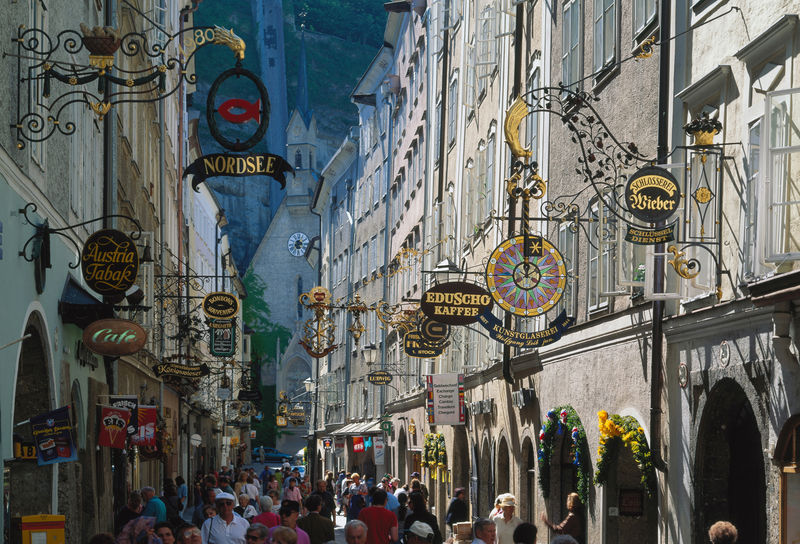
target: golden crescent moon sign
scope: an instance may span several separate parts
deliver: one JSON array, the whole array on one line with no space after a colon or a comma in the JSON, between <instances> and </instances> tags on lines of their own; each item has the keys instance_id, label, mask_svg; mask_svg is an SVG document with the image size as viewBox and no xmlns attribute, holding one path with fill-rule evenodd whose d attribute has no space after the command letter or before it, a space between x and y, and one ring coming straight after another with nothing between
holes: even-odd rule
<instances>
[{"instance_id":1,"label":"golden crescent moon sign","mask_svg":"<svg viewBox=\"0 0 800 544\"><path fill-rule=\"evenodd\" d=\"M506 142L514 156L518 158L529 158L533 155L530 149L522 147L519 137L519 126L521 122L528 114L528 105L519 95L507 111L504 126L504 131Z\"/></svg>"}]
</instances>

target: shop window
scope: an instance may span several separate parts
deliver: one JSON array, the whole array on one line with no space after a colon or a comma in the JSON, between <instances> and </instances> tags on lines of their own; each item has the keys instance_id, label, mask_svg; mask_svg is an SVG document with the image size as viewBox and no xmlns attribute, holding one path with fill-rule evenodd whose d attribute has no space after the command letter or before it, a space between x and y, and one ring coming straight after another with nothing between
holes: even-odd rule
<instances>
[{"instance_id":1,"label":"shop window","mask_svg":"<svg viewBox=\"0 0 800 544\"><path fill-rule=\"evenodd\" d=\"M655 21L657 14L657 0L634 0L633 5L633 27L634 41Z\"/></svg>"},{"instance_id":2,"label":"shop window","mask_svg":"<svg viewBox=\"0 0 800 544\"><path fill-rule=\"evenodd\" d=\"M588 229L588 284L587 288L588 298L588 308L590 312L599 310L608 306L608 297L615 285L614 281L615 255L614 247L615 243L615 225L614 216L609 214L604 201L598 199L591 206L591 222Z\"/></svg>"},{"instance_id":3,"label":"shop window","mask_svg":"<svg viewBox=\"0 0 800 544\"><path fill-rule=\"evenodd\" d=\"M616 49L616 41L617 31L616 0L594 0L593 23L594 38L593 51L593 68L595 72L599 72L613 63L615 59Z\"/></svg>"}]
</instances>

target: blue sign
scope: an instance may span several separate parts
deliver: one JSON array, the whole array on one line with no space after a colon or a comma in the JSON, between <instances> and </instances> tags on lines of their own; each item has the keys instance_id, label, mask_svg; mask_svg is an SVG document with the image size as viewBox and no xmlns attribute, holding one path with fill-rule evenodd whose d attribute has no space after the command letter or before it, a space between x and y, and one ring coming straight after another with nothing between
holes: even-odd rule
<instances>
[{"instance_id":1,"label":"blue sign","mask_svg":"<svg viewBox=\"0 0 800 544\"><path fill-rule=\"evenodd\" d=\"M30 418L30 421L36 446L39 465L46 465L77 460L77 453L72 436L72 429L69 405L50 412Z\"/></svg>"}]
</instances>

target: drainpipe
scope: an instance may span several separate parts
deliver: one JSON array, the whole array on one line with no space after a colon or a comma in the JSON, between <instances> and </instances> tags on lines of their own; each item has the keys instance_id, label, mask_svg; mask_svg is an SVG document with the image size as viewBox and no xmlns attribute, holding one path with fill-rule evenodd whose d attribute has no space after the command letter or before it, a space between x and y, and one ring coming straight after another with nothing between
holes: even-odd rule
<instances>
[{"instance_id":1,"label":"drainpipe","mask_svg":"<svg viewBox=\"0 0 800 544\"><path fill-rule=\"evenodd\" d=\"M318 391L319 387L319 378L320 358L315 358L315 367L313 379L314 383L314 392L312 398L312 411L311 446L309 454L307 457L310 465L310 482L317 482L316 468L317 466L317 441L316 432L318 419L317 419L319 399ZM321 269L322 261L322 215L314 211L313 204L309 206L310 213L319 218L319 229L320 235L316 237L319 244L317 263L317 278L316 285L322 285ZM324 176L320 176L319 182L320 186L325 182Z\"/></svg>"},{"instance_id":2,"label":"drainpipe","mask_svg":"<svg viewBox=\"0 0 800 544\"><path fill-rule=\"evenodd\" d=\"M667 467L661 453L661 400L663 360L663 334L664 300L654 300L653 305L651 367L650 414L650 446L653 463L658 470L666 474ZM669 91L670 75L669 71L671 42L663 38L670 34L671 20L671 0L661 0L660 33L662 40L659 53L659 92L658 97L659 107L657 153L659 163L666 163L669 151L669 110L671 99ZM663 256L654 258L654 293L663 292L664 281ZM664 253L664 243L655 246L655 253Z\"/></svg>"},{"instance_id":3,"label":"drainpipe","mask_svg":"<svg viewBox=\"0 0 800 544\"><path fill-rule=\"evenodd\" d=\"M387 113L388 135L388 163L385 169L385 197L384 206L385 210L384 249L384 272L382 280L383 286L383 292L382 299L387 302L389 298L388 269L389 256L390 248L389 244L390 220L390 186L393 169L393 130L394 124L391 118L395 100L393 93L391 99L385 96L384 101L388 109ZM386 328L381 328L381 370L385 370L386 364L386 340L387 332ZM382 418L385 408L385 387L379 387L379 418ZM413 26L413 12L409 12L408 19L408 24ZM416 183L413 179L411 183Z\"/></svg>"}]
</instances>

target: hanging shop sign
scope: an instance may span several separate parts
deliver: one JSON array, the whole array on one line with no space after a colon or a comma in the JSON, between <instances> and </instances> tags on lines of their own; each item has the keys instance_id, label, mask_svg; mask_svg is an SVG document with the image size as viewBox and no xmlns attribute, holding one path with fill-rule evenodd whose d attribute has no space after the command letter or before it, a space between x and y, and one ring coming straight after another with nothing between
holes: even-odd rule
<instances>
[{"instance_id":1,"label":"hanging shop sign","mask_svg":"<svg viewBox=\"0 0 800 544\"><path fill-rule=\"evenodd\" d=\"M213 292L208 294L203 298L202 305L203 311L208 318L220 320L230 319L237 315L239 308L238 298L233 294L225 292Z\"/></svg>"},{"instance_id":2,"label":"hanging shop sign","mask_svg":"<svg viewBox=\"0 0 800 544\"><path fill-rule=\"evenodd\" d=\"M262 393L258 390L239 390L237 396L237 400L244 401L262 401Z\"/></svg>"},{"instance_id":3,"label":"hanging shop sign","mask_svg":"<svg viewBox=\"0 0 800 544\"><path fill-rule=\"evenodd\" d=\"M70 412L69 405L50 412L29 418L37 453L38 465L48 465L56 463L73 461L77 460L77 451L73 442Z\"/></svg>"},{"instance_id":4,"label":"hanging shop sign","mask_svg":"<svg viewBox=\"0 0 800 544\"><path fill-rule=\"evenodd\" d=\"M419 323L418 330L422 337L423 341L434 347L444 346L445 345L450 334L450 329L449 325L434 320L426 317Z\"/></svg>"},{"instance_id":5,"label":"hanging shop sign","mask_svg":"<svg viewBox=\"0 0 800 544\"><path fill-rule=\"evenodd\" d=\"M380 425L381 430L387 433L392 433L393 431L393 425L392 421L388 420L381 422Z\"/></svg>"},{"instance_id":6,"label":"hanging shop sign","mask_svg":"<svg viewBox=\"0 0 800 544\"><path fill-rule=\"evenodd\" d=\"M127 427L127 436L135 435L138 431L138 398L134 395L113 395L109 397L109 404L113 407L126 409L130 412L130 416Z\"/></svg>"},{"instance_id":7,"label":"hanging shop sign","mask_svg":"<svg viewBox=\"0 0 800 544\"><path fill-rule=\"evenodd\" d=\"M365 442L364 437L360 436L353 436L353 452L365 452Z\"/></svg>"},{"instance_id":8,"label":"hanging shop sign","mask_svg":"<svg viewBox=\"0 0 800 544\"><path fill-rule=\"evenodd\" d=\"M236 330L233 324L233 320L230 320L230 326L223 328L210 327L210 353L215 356L224 357L229 357L234 355L236 351Z\"/></svg>"},{"instance_id":9,"label":"hanging shop sign","mask_svg":"<svg viewBox=\"0 0 800 544\"><path fill-rule=\"evenodd\" d=\"M382 436L376 436L373 438L374 454L374 461L376 465L383 465L385 458L385 444Z\"/></svg>"},{"instance_id":10,"label":"hanging shop sign","mask_svg":"<svg viewBox=\"0 0 800 544\"><path fill-rule=\"evenodd\" d=\"M152 367L153 372L159 377L168 376L173 376L181 378L196 379L210 374L210 369L206 364L194 365L167 362L169 363L161 363L157 364Z\"/></svg>"},{"instance_id":11,"label":"hanging shop sign","mask_svg":"<svg viewBox=\"0 0 800 544\"><path fill-rule=\"evenodd\" d=\"M183 176L192 175L192 188L199 193L198 186L209 178L217 176L238 177L263 175L270 177L279 182L281 189L285 188L286 182L285 173L294 173L293 167L283 158L277 155L266 153L256 153L243 155L227 154L213 154L201 156L190 164L184 171Z\"/></svg>"},{"instance_id":12,"label":"hanging shop sign","mask_svg":"<svg viewBox=\"0 0 800 544\"><path fill-rule=\"evenodd\" d=\"M520 349L530 349L547 345L559 340L563 334L575 321L574 317L568 317L565 310L545 329L533 332L523 332L511 330L503 326L503 322L489 311L480 315L479 322L488 332L491 338L506 345Z\"/></svg>"},{"instance_id":13,"label":"hanging shop sign","mask_svg":"<svg viewBox=\"0 0 800 544\"><path fill-rule=\"evenodd\" d=\"M666 227L654 229L640 228L626 225L625 240L631 243L639 245L652 245L674 241L675 235L676 224L674 223Z\"/></svg>"},{"instance_id":14,"label":"hanging shop sign","mask_svg":"<svg viewBox=\"0 0 800 544\"><path fill-rule=\"evenodd\" d=\"M427 399L428 424L461 425L465 423L464 388L464 375L455 373L427 375L426 379Z\"/></svg>"},{"instance_id":15,"label":"hanging shop sign","mask_svg":"<svg viewBox=\"0 0 800 544\"><path fill-rule=\"evenodd\" d=\"M14 452L14 460L37 460L37 455L35 443L29 442L23 442L15 436L13 444Z\"/></svg>"},{"instance_id":16,"label":"hanging shop sign","mask_svg":"<svg viewBox=\"0 0 800 544\"><path fill-rule=\"evenodd\" d=\"M139 405L137 409L137 414L138 428L137 433L131 437L131 443L141 447L156 447L157 406L147 406Z\"/></svg>"},{"instance_id":17,"label":"hanging shop sign","mask_svg":"<svg viewBox=\"0 0 800 544\"><path fill-rule=\"evenodd\" d=\"M288 426L288 421L286 417L281 415L277 415L279 416L276 416L276 426L279 427L284 427Z\"/></svg>"},{"instance_id":18,"label":"hanging shop sign","mask_svg":"<svg viewBox=\"0 0 800 544\"><path fill-rule=\"evenodd\" d=\"M139 257L134 241L126 234L120 231L111 229L103 229L90 235L83 247L81 254L81 266L83 278L91 289L103 295L111 295L125 293L134 283L138 274L139 262Z\"/></svg>"},{"instance_id":19,"label":"hanging shop sign","mask_svg":"<svg viewBox=\"0 0 800 544\"><path fill-rule=\"evenodd\" d=\"M251 148L263 139L268 127L270 115L270 102L267 90L261 79L252 72L240 66L236 66L225 71L216 78L209 90L206 107L206 115L209 128L212 136L220 145L232 151L244 151ZM253 85L255 92L252 96L256 97L256 101L250 101L245 98L238 97L224 101L217 107L216 98L223 84L232 77L237 84L237 90L241 88L241 83L245 80L249 80ZM250 134L245 133L236 127L226 126L226 134L234 130L244 141L239 138L231 139L223 135L221 128L218 124L217 116L234 125L244 125L253 120L256 125L255 130Z\"/></svg>"},{"instance_id":20,"label":"hanging shop sign","mask_svg":"<svg viewBox=\"0 0 800 544\"><path fill-rule=\"evenodd\" d=\"M423 313L433 320L450 325L468 325L476 322L480 314L484 311L492 308L494 302L489 292L477 285L466 282L448 282L434 286L422 295L420 306Z\"/></svg>"},{"instance_id":21,"label":"hanging shop sign","mask_svg":"<svg viewBox=\"0 0 800 544\"><path fill-rule=\"evenodd\" d=\"M129 320L115 319L102 319L89 324L83 332L82 341L88 349L97 354L106 356L117 357L136 353L144 347L147 337L146 331L138 324Z\"/></svg>"},{"instance_id":22,"label":"hanging shop sign","mask_svg":"<svg viewBox=\"0 0 800 544\"><path fill-rule=\"evenodd\" d=\"M324 438L322 438L322 442L324 450L328 450L332 449L333 445L333 439L328 437Z\"/></svg>"},{"instance_id":23,"label":"hanging shop sign","mask_svg":"<svg viewBox=\"0 0 800 544\"><path fill-rule=\"evenodd\" d=\"M286 415L289 421L297 425L300 425L304 423L306 418L306 412L304 408L291 408L287 411Z\"/></svg>"},{"instance_id":24,"label":"hanging shop sign","mask_svg":"<svg viewBox=\"0 0 800 544\"><path fill-rule=\"evenodd\" d=\"M100 406L100 434L98 438L98 445L118 449L124 449L126 444L128 423L131 417L131 411L121 408L117 408L110 406Z\"/></svg>"},{"instance_id":25,"label":"hanging shop sign","mask_svg":"<svg viewBox=\"0 0 800 544\"><path fill-rule=\"evenodd\" d=\"M403 340L403 349L407 356L418 358L434 358L439 356L444 352L445 345L433 345L424 339L421 333L415 329L406 333Z\"/></svg>"},{"instance_id":26,"label":"hanging shop sign","mask_svg":"<svg viewBox=\"0 0 800 544\"><path fill-rule=\"evenodd\" d=\"M559 251L545 238L533 235L520 235L504 241L493 251L487 264L486 274L487 288L494 299L505 311L522 316L534 316L541 315L553 308L563 294L567 279L567 272L564 260ZM480 315L487 315L487 311Z\"/></svg>"},{"instance_id":27,"label":"hanging shop sign","mask_svg":"<svg viewBox=\"0 0 800 544\"><path fill-rule=\"evenodd\" d=\"M385 385L391 383L392 379L392 375L387 371L383 370L380 370L369 373L367 377L368 382L377 385Z\"/></svg>"},{"instance_id":28,"label":"hanging shop sign","mask_svg":"<svg viewBox=\"0 0 800 544\"><path fill-rule=\"evenodd\" d=\"M625 189L625 198L630 212L635 218L648 223L654 223L666 220L676 212L680 202L681 194L677 180L669 171L658 167L647 167L641 169L628 179Z\"/></svg>"}]
</instances>

